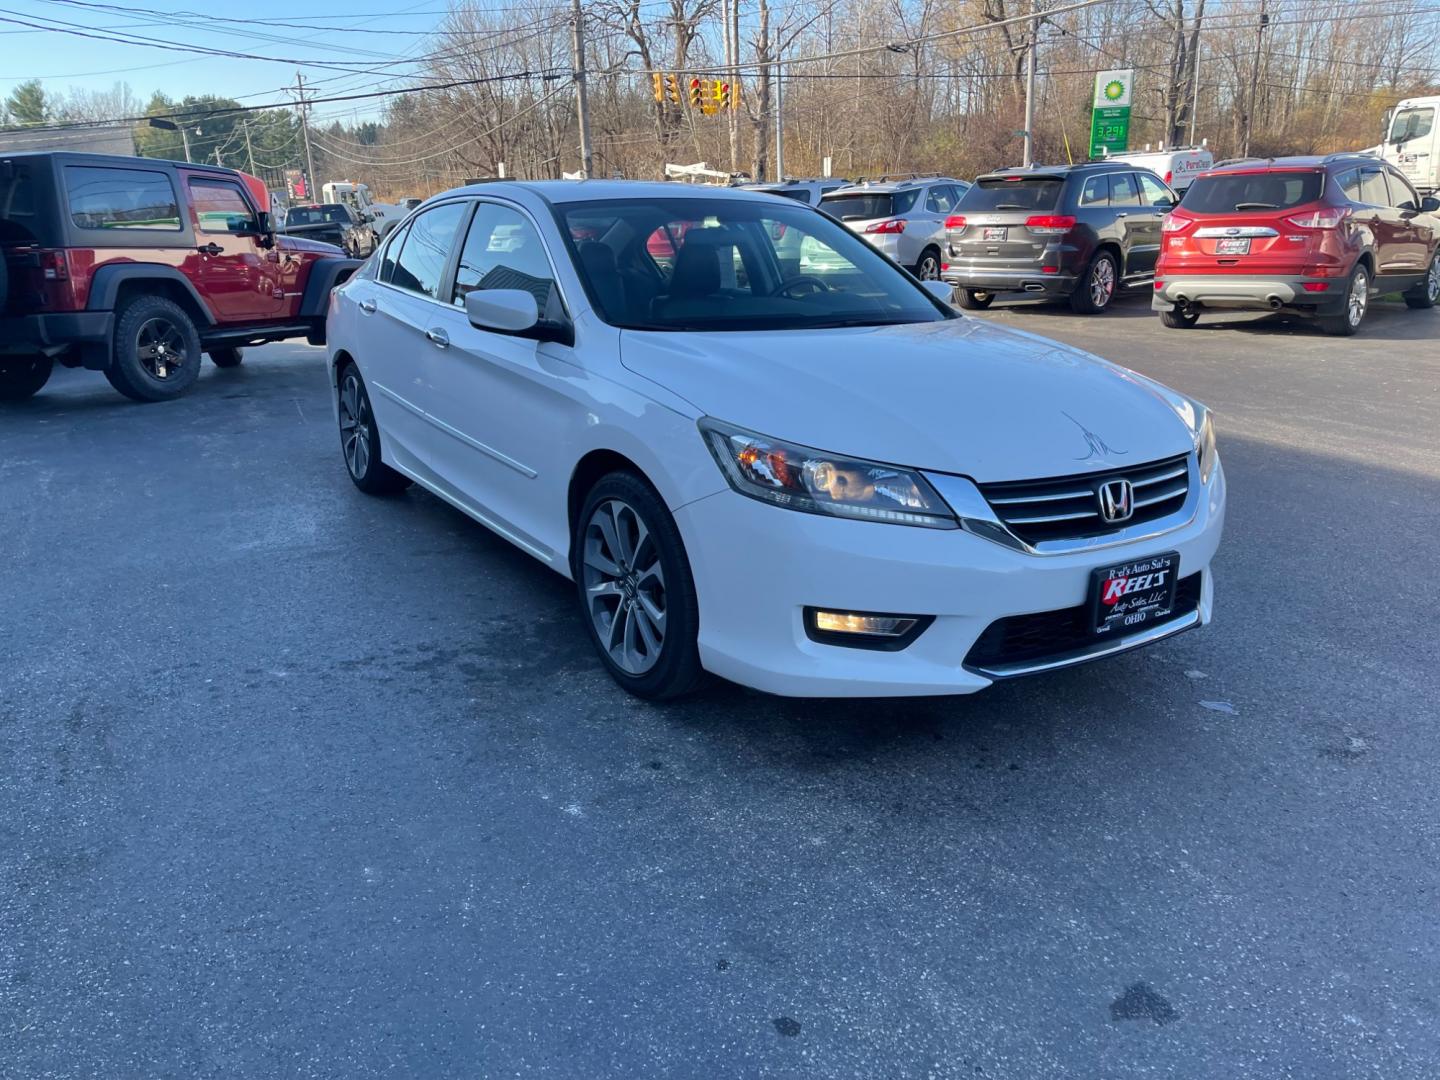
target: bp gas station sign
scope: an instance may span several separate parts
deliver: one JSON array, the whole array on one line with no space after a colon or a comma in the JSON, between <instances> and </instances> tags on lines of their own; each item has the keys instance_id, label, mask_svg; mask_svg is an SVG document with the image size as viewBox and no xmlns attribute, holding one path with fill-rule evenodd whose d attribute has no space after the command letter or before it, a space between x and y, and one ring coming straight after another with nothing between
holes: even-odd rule
<instances>
[{"instance_id":1,"label":"bp gas station sign","mask_svg":"<svg viewBox=\"0 0 1440 1080\"><path fill-rule=\"evenodd\" d=\"M1100 71L1096 76L1093 99L1090 156L1095 158L1127 150L1133 87L1133 69Z\"/></svg>"}]
</instances>

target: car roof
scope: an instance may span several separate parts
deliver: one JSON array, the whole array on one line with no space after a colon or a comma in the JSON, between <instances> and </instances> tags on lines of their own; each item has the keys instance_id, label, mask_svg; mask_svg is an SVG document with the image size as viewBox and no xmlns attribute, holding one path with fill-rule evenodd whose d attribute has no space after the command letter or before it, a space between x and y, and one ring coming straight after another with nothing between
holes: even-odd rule
<instances>
[{"instance_id":1,"label":"car roof","mask_svg":"<svg viewBox=\"0 0 1440 1080\"><path fill-rule=\"evenodd\" d=\"M929 176L890 179L862 180L847 183L837 191L828 193L825 198L836 198L843 194L850 195L858 192L891 193L902 190L939 183L944 184L967 183L953 177L933 175Z\"/></svg>"},{"instance_id":2,"label":"car roof","mask_svg":"<svg viewBox=\"0 0 1440 1080\"><path fill-rule=\"evenodd\" d=\"M546 180L540 181L498 180L464 186L444 192L442 196L467 195L489 195L514 197L523 194L537 196L548 203L565 204L621 199L636 200L663 198L750 199L764 198L763 193L739 188L691 184L680 182L594 179L590 180Z\"/></svg>"},{"instance_id":3,"label":"car roof","mask_svg":"<svg viewBox=\"0 0 1440 1080\"><path fill-rule=\"evenodd\" d=\"M239 171L232 168L200 163L190 163L166 159L65 151L27 151L14 153L0 153L0 159L7 160L32 159L55 159L58 163L70 165L87 165L99 167L133 167L153 169L158 166L169 166L233 177Z\"/></svg>"},{"instance_id":4,"label":"car roof","mask_svg":"<svg viewBox=\"0 0 1440 1080\"><path fill-rule=\"evenodd\" d=\"M1312 170L1344 165L1368 164L1382 167L1385 163L1380 158L1360 152L1341 152L1327 155L1298 155L1285 157L1232 159L1219 162L1201 175L1212 175L1220 173L1252 173L1274 171Z\"/></svg>"},{"instance_id":5,"label":"car roof","mask_svg":"<svg viewBox=\"0 0 1440 1080\"><path fill-rule=\"evenodd\" d=\"M977 177L977 181L1033 176L1037 178L1062 179L1068 175L1112 171L1151 171L1144 167L1128 161L1102 159L1097 160L1054 165L1039 165L1012 167L995 170Z\"/></svg>"}]
</instances>

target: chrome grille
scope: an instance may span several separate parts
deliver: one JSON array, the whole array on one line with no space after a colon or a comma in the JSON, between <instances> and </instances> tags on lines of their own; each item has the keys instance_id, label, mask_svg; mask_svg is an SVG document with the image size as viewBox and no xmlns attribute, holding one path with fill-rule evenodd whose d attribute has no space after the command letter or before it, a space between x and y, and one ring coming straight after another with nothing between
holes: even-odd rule
<instances>
[{"instance_id":1,"label":"chrome grille","mask_svg":"<svg viewBox=\"0 0 1440 1080\"><path fill-rule=\"evenodd\" d=\"M1165 517L1181 508L1189 491L1189 454L1183 454L1156 462L1079 476L977 485L996 514L1013 534L1028 543L1101 536L1120 529ZM1129 480L1133 491L1133 513L1123 521L1107 522L1101 516L1100 488L1106 483L1121 479Z\"/></svg>"}]
</instances>

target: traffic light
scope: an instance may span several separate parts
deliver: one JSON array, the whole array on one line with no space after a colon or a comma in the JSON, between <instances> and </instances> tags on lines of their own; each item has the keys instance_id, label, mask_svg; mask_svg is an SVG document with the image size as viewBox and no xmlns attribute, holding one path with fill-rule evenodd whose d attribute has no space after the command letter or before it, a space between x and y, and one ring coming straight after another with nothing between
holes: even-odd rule
<instances>
[{"instance_id":1,"label":"traffic light","mask_svg":"<svg viewBox=\"0 0 1440 1080\"><path fill-rule=\"evenodd\" d=\"M714 96L717 108L723 111L733 108L731 83L716 79L714 86Z\"/></svg>"},{"instance_id":2,"label":"traffic light","mask_svg":"<svg viewBox=\"0 0 1440 1080\"><path fill-rule=\"evenodd\" d=\"M671 102L676 105L680 105L682 101L678 77L673 74L666 74L664 77L666 95Z\"/></svg>"},{"instance_id":3,"label":"traffic light","mask_svg":"<svg viewBox=\"0 0 1440 1080\"><path fill-rule=\"evenodd\" d=\"M689 101L692 108L699 109L702 104L702 85L701 80L697 77L692 77L689 83Z\"/></svg>"},{"instance_id":4,"label":"traffic light","mask_svg":"<svg viewBox=\"0 0 1440 1080\"><path fill-rule=\"evenodd\" d=\"M663 102L665 96L663 75L659 73L653 73L652 76L654 100L657 102Z\"/></svg>"}]
</instances>

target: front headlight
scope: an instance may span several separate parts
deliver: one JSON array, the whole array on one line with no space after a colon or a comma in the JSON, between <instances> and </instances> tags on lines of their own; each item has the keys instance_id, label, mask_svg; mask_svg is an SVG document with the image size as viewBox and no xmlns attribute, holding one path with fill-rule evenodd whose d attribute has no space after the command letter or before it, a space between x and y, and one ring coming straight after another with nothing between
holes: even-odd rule
<instances>
[{"instance_id":1,"label":"front headlight","mask_svg":"<svg viewBox=\"0 0 1440 1080\"><path fill-rule=\"evenodd\" d=\"M700 421L701 434L731 486L741 494L793 510L865 520L939 529L959 528L953 513L918 471L875 462L845 458L774 439L706 418Z\"/></svg>"},{"instance_id":2,"label":"front headlight","mask_svg":"<svg viewBox=\"0 0 1440 1080\"><path fill-rule=\"evenodd\" d=\"M1212 413L1207 408L1203 413L1196 439L1196 450L1201 480L1202 484L1208 483L1215 464L1218 459Z\"/></svg>"}]
</instances>

